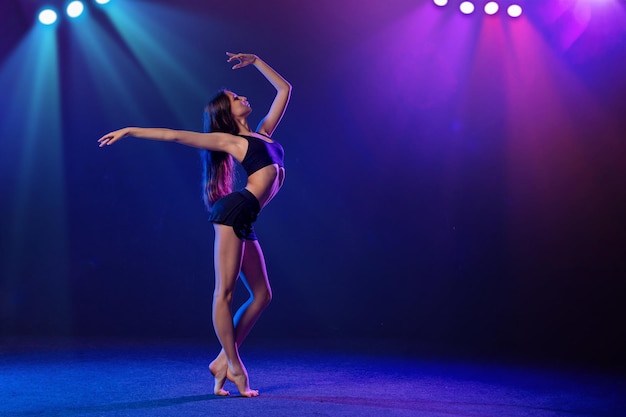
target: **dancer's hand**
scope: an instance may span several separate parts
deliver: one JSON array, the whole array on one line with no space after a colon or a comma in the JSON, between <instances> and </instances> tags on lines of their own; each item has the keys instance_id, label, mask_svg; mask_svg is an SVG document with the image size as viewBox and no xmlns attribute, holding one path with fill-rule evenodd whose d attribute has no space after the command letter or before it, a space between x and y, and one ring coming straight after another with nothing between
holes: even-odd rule
<instances>
[{"instance_id":1,"label":"dancer's hand","mask_svg":"<svg viewBox=\"0 0 626 417\"><path fill-rule=\"evenodd\" d=\"M124 128L106 134L99 139L99 147L104 147L102 146L110 145L122 138L129 136L130 132L130 128Z\"/></svg>"},{"instance_id":2,"label":"dancer's hand","mask_svg":"<svg viewBox=\"0 0 626 417\"><path fill-rule=\"evenodd\" d=\"M234 53L226 52L229 57L227 62L231 63L234 59L240 61L231 68L236 69L241 68L254 63L259 58L253 54L240 53L234 54Z\"/></svg>"}]
</instances>

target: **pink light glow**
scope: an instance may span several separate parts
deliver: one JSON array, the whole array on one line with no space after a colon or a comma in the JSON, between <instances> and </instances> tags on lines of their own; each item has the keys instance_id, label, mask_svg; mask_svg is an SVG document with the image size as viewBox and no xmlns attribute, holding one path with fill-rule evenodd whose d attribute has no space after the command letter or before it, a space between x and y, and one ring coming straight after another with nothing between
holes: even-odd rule
<instances>
[{"instance_id":1,"label":"pink light glow","mask_svg":"<svg viewBox=\"0 0 626 417\"><path fill-rule=\"evenodd\" d=\"M506 160L507 158L512 239L523 239L527 232L524 226L531 218L533 223L567 233L571 227L571 220L562 215L570 207L578 207L583 212L603 211L603 191L594 180L598 174L598 166L586 152L589 141L609 137L618 138L614 123L584 84L566 65L559 55L524 18L519 23L511 28L507 46L510 52L502 51L504 55L500 69L506 75L502 87L506 94L508 126ZM604 146L612 146L608 141Z\"/></svg>"},{"instance_id":2,"label":"pink light glow","mask_svg":"<svg viewBox=\"0 0 626 417\"><path fill-rule=\"evenodd\" d=\"M626 2L622 0L605 0L601 1L577 0L559 0L561 1L548 3L545 8L539 9L540 15L549 25L549 30L555 40L557 46L561 51L573 53L583 59L599 54L611 47L626 34Z\"/></svg>"}]
</instances>

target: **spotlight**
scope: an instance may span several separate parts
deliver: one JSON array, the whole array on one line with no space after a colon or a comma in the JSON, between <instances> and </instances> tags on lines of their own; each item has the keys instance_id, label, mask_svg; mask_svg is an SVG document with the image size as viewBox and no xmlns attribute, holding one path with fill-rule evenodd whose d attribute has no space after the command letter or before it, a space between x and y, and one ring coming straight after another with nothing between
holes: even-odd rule
<instances>
[{"instance_id":1,"label":"spotlight","mask_svg":"<svg viewBox=\"0 0 626 417\"><path fill-rule=\"evenodd\" d=\"M39 13L38 18L40 22L41 23L45 25L50 25L54 24L57 20L57 12L52 9L46 8L48 9L44 9Z\"/></svg>"},{"instance_id":2,"label":"spotlight","mask_svg":"<svg viewBox=\"0 0 626 417\"><path fill-rule=\"evenodd\" d=\"M68 4L68 5L66 9L67 15L72 18L76 18L82 14L84 10L84 6L82 2L80 1L73 1Z\"/></svg>"},{"instance_id":3,"label":"spotlight","mask_svg":"<svg viewBox=\"0 0 626 417\"><path fill-rule=\"evenodd\" d=\"M512 4L514 5L509 6L507 10L507 11L509 15L510 16L515 18L520 16L522 13L522 7L516 4Z\"/></svg>"},{"instance_id":4,"label":"spotlight","mask_svg":"<svg viewBox=\"0 0 626 417\"><path fill-rule=\"evenodd\" d=\"M439 6L443 6L447 5L448 1L449 0L433 0L436 5Z\"/></svg>"},{"instance_id":5,"label":"spotlight","mask_svg":"<svg viewBox=\"0 0 626 417\"><path fill-rule=\"evenodd\" d=\"M103 5L109 3L110 0L96 0L96 3Z\"/></svg>"},{"instance_id":6,"label":"spotlight","mask_svg":"<svg viewBox=\"0 0 626 417\"><path fill-rule=\"evenodd\" d=\"M484 10L486 14L490 15L494 15L499 10L499 6L497 2L493 1L489 1L485 6Z\"/></svg>"},{"instance_id":7,"label":"spotlight","mask_svg":"<svg viewBox=\"0 0 626 417\"><path fill-rule=\"evenodd\" d=\"M472 14L475 9L475 7L473 3L469 1L465 1L461 3L460 8L461 12L465 14Z\"/></svg>"}]
</instances>

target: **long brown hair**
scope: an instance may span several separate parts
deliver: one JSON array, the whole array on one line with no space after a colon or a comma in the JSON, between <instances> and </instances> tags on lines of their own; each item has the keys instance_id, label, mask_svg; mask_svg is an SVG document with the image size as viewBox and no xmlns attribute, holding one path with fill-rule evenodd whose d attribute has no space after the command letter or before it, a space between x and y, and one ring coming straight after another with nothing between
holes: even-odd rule
<instances>
[{"instance_id":1,"label":"long brown hair","mask_svg":"<svg viewBox=\"0 0 626 417\"><path fill-rule=\"evenodd\" d=\"M232 156L225 152L202 150L201 155L203 166L203 200L209 212L213 203L220 198L232 192L234 179L234 165ZM235 120L232 116L229 97L226 93L227 89L221 89L216 94L208 103L204 110L204 132L221 132L237 134L239 130Z\"/></svg>"}]
</instances>

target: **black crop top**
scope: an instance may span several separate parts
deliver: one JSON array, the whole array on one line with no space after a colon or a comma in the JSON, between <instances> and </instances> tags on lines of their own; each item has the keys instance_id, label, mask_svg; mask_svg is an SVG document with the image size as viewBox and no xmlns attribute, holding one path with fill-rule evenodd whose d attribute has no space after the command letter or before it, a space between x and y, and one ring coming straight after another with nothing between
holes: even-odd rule
<instances>
[{"instance_id":1,"label":"black crop top","mask_svg":"<svg viewBox=\"0 0 626 417\"><path fill-rule=\"evenodd\" d=\"M248 176L249 176L260 169L270 165L277 164L281 167L284 167L284 149L280 144L274 141L272 142L268 142L255 136L239 135L248 141L248 149L244 158L241 164Z\"/></svg>"}]
</instances>

